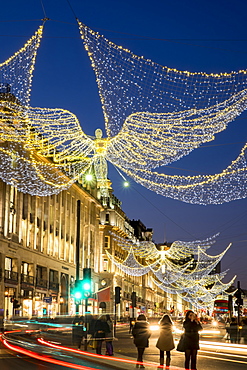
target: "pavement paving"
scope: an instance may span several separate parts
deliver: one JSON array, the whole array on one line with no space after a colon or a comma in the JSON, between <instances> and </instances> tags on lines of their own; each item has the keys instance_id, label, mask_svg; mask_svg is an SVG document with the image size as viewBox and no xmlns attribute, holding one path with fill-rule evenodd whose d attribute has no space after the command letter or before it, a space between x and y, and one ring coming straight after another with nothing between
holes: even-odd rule
<instances>
[{"instance_id":1,"label":"pavement paving","mask_svg":"<svg viewBox=\"0 0 247 370\"><path fill-rule=\"evenodd\" d=\"M76 350L76 357L80 356L84 357L88 361L92 361L92 364L103 365L109 368L117 369L122 370L132 370L140 367L136 360L137 354L136 346L128 344L122 344L125 342L121 340L119 342L114 340L114 355L112 356L105 355L106 350L105 346L105 342L103 342L102 347L102 355L96 355L96 350L89 345L87 347L86 352L84 349L83 343L79 351L77 347L70 343L61 341L61 345L67 348L71 348L72 350ZM145 361L145 352L144 354L144 360L143 364L146 370L160 370L161 368L165 369L176 370L184 370L184 368L174 366L170 366L170 368L160 367L158 362L149 361ZM157 356L154 357L158 360L159 358L157 350ZM129 356L125 354L129 351ZM124 354L121 353L123 350Z\"/></svg>"},{"instance_id":2,"label":"pavement paving","mask_svg":"<svg viewBox=\"0 0 247 370\"><path fill-rule=\"evenodd\" d=\"M87 348L88 356L87 353L86 355L84 350L81 350L82 356L86 356L87 360L91 359L93 363L104 365L109 367L109 368L125 370L132 370L140 367L133 357L127 356L120 353L115 354L117 355L112 356L98 355L96 357L95 350L89 347ZM160 367L158 363L156 362L145 362L144 360L143 365L144 365L146 370L160 370L161 368L166 369L168 369L168 367ZM178 367L170 366L169 370L183 370L183 368ZM90 355L94 355L93 357Z\"/></svg>"}]
</instances>

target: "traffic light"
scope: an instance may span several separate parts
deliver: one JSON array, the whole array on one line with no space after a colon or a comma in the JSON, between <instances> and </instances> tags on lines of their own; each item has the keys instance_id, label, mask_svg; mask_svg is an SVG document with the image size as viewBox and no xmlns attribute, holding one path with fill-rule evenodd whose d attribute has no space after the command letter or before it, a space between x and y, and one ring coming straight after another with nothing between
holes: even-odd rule
<instances>
[{"instance_id":1,"label":"traffic light","mask_svg":"<svg viewBox=\"0 0 247 370\"><path fill-rule=\"evenodd\" d=\"M238 299L236 299L236 304L240 306L241 306L243 305L242 292L240 288L237 288L239 289L235 292L234 297Z\"/></svg>"},{"instance_id":2,"label":"traffic light","mask_svg":"<svg viewBox=\"0 0 247 370\"><path fill-rule=\"evenodd\" d=\"M82 289L81 285L82 281L80 280L75 280L75 283L73 292L75 299L79 300L82 299Z\"/></svg>"},{"instance_id":3,"label":"traffic light","mask_svg":"<svg viewBox=\"0 0 247 370\"><path fill-rule=\"evenodd\" d=\"M13 308L16 309L20 307L19 301L14 297L11 297L10 300L11 303L13 303Z\"/></svg>"},{"instance_id":4,"label":"traffic light","mask_svg":"<svg viewBox=\"0 0 247 370\"><path fill-rule=\"evenodd\" d=\"M121 289L118 285L116 288L115 286L115 304L116 304L120 303L121 297Z\"/></svg>"},{"instance_id":5,"label":"traffic light","mask_svg":"<svg viewBox=\"0 0 247 370\"><path fill-rule=\"evenodd\" d=\"M136 307L136 292L132 292L131 296L132 306L132 307Z\"/></svg>"},{"instance_id":6,"label":"traffic light","mask_svg":"<svg viewBox=\"0 0 247 370\"><path fill-rule=\"evenodd\" d=\"M19 301L15 299L13 301L13 308L16 309L20 307Z\"/></svg>"},{"instance_id":7,"label":"traffic light","mask_svg":"<svg viewBox=\"0 0 247 370\"><path fill-rule=\"evenodd\" d=\"M91 268L84 268L83 271L83 278L81 288L82 286L82 295L84 299L86 299L90 297L92 292L92 287L91 272Z\"/></svg>"},{"instance_id":8,"label":"traffic light","mask_svg":"<svg viewBox=\"0 0 247 370\"><path fill-rule=\"evenodd\" d=\"M232 312L233 304L232 299L232 295L229 295L228 298L228 311Z\"/></svg>"}]
</instances>

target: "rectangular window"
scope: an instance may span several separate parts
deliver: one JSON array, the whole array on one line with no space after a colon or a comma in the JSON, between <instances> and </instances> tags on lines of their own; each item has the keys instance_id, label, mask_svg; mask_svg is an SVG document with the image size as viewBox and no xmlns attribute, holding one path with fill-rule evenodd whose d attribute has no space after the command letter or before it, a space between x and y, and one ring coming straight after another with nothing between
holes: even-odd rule
<instances>
[{"instance_id":1,"label":"rectangular window","mask_svg":"<svg viewBox=\"0 0 247 370\"><path fill-rule=\"evenodd\" d=\"M28 263L24 262L22 262L21 269L21 273L25 275L28 275L29 271L28 266L29 268Z\"/></svg>"},{"instance_id":2,"label":"rectangular window","mask_svg":"<svg viewBox=\"0 0 247 370\"><path fill-rule=\"evenodd\" d=\"M28 213L28 194L23 193L23 202L22 213L22 217L25 221L27 219Z\"/></svg>"},{"instance_id":3,"label":"rectangular window","mask_svg":"<svg viewBox=\"0 0 247 370\"><path fill-rule=\"evenodd\" d=\"M104 247L105 249L109 249L110 247L110 236L105 236L104 239Z\"/></svg>"},{"instance_id":4,"label":"rectangular window","mask_svg":"<svg viewBox=\"0 0 247 370\"><path fill-rule=\"evenodd\" d=\"M110 218L110 216L108 212L105 216L105 223L108 224L109 224Z\"/></svg>"},{"instance_id":5,"label":"rectangular window","mask_svg":"<svg viewBox=\"0 0 247 370\"><path fill-rule=\"evenodd\" d=\"M8 257L6 257L5 260L5 270L12 271L12 259Z\"/></svg>"},{"instance_id":6,"label":"rectangular window","mask_svg":"<svg viewBox=\"0 0 247 370\"><path fill-rule=\"evenodd\" d=\"M54 270L50 270L50 275L49 273L50 278L50 282L53 282L58 283L58 271Z\"/></svg>"},{"instance_id":7,"label":"rectangular window","mask_svg":"<svg viewBox=\"0 0 247 370\"><path fill-rule=\"evenodd\" d=\"M38 279L42 279L43 278L43 274L42 267L41 266L37 266L36 271L36 275Z\"/></svg>"},{"instance_id":8,"label":"rectangular window","mask_svg":"<svg viewBox=\"0 0 247 370\"><path fill-rule=\"evenodd\" d=\"M104 271L108 271L108 259L104 259L103 262L103 269Z\"/></svg>"}]
</instances>

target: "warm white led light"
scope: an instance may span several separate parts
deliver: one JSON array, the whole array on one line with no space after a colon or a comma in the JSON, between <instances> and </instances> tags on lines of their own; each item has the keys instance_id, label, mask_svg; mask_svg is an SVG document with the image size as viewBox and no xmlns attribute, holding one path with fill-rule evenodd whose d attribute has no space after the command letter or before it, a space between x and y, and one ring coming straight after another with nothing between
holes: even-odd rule
<instances>
[{"instance_id":1,"label":"warm white led light","mask_svg":"<svg viewBox=\"0 0 247 370\"><path fill-rule=\"evenodd\" d=\"M106 129L108 137L103 139L101 129L95 130L95 138L91 138L84 133L76 116L71 112L61 109L31 108L29 104L32 74L36 55L42 33L43 25L21 50L0 65L0 177L6 182L17 187L21 191L36 195L49 195L68 188L75 181L85 181L85 174L92 170L102 197L109 197L109 186L107 161L142 185L159 194L186 202L200 204L218 204L247 197L247 187L246 144L238 157L221 173L212 175L186 176L173 176L155 171L158 167L172 163L187 155L203 143L214 140L214 135L226 129L227 125L247 108L247 74L246 70L231 73L207 74L203 72L193 73L165 67L135 55L128 50L109 41L78 21L85 48L90 58L96 77L105 120Z\"/></svg>"},{"instance_id":2,"label":"warm white led light","mask_svg":"<svg viewBox=\"0 0 247 370\"><path fill-rule=\"evenodd\" d=\"M191 303L198 308L212 307L217 296L223 293L233 284L235 277L226 284L222 283L222 279L226 276L226 272L216 274L212 272L214 268L224 256L230 246L227 247L222 253L217 256L211 256L205 252L214 243L216 235L213 237L203 241L186 242L178 241L174 242L170 247L164 246L163 250L158 250L153 242L148 241L142 242L135 242L111 233L118 246L124 250L128 251L127 257L121 261L117 259L106 250L106 253L111 262L121 270L126 273L133 276L141 276L147 273L151 273L153 277L153 282L161 289L171 294L177 294L183 299ZM140 258L140 263L137 258Z\"/></svg>"},{"instance_id":3,"label":"warm white led light","mask_svg":"<svg viewBox=\"0 0 247 370\"><path fill-rule=\"evenodd\" d=\"M86 174L85 178L87 182L88 181L89 182L93 180L93 175L89 173L90 174Z\"/></svg>"}]
</instances>

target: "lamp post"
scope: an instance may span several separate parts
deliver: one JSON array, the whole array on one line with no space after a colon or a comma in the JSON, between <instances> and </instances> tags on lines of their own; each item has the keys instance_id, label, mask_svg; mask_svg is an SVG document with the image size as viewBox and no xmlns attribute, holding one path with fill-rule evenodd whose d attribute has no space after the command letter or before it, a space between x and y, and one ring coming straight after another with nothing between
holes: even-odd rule
<instances>
[{"instance_id":1,"label":"lamp post","mask_svg":"<svg viewBox=\"0 0 247 370\"><path fill-rule=\"evenodd\" d=\"M76 228L76 251L75 255L76 263L76 281L79 281L80 277L80 217L81 205L81 201L79 200L77 200L77 209ZM79 300L76 300L76 314L80 313L79 312Z\"/></svg>"}]
</instances>

